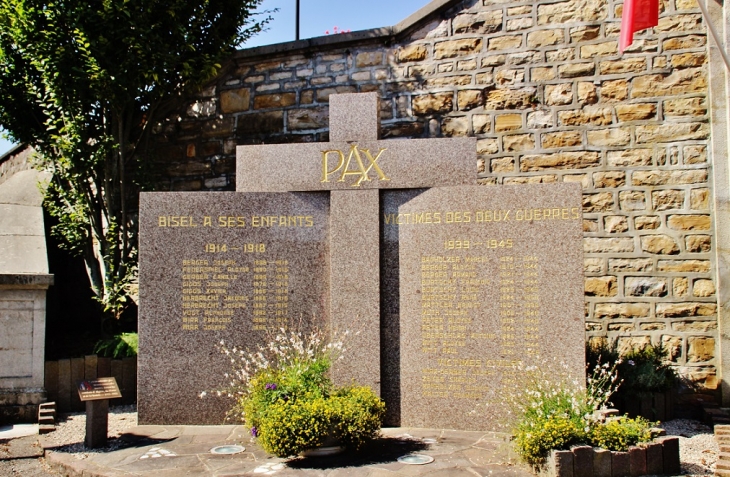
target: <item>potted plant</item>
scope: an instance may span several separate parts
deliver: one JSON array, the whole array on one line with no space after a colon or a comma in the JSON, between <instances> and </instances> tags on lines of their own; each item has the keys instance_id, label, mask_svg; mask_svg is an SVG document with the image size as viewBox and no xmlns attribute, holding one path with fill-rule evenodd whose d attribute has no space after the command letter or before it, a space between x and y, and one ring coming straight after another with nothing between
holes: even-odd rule
<instances>
[{"instance_id":1,"label":"potted plant","mask_svg":"<svg viewBox=\"0 0 730 477\"><path fill-rule=\"evenodd\" d=\"M336 389L327 374L334 361L342 357L343 350L341 342L328 342L319 330L307 334L282 330L265 345L252 352L236 348L229 349L221 342L221 350L230 357L235 371L229 376L231 387L224 391L236 400L228 416L246 424L254 437L264 450L282 458L304 453L311 455L314 448L325 454L346 446L357 449L378 435L385 411L385 404L370 388L353 385Z\"/></svg>"}]
</instances>

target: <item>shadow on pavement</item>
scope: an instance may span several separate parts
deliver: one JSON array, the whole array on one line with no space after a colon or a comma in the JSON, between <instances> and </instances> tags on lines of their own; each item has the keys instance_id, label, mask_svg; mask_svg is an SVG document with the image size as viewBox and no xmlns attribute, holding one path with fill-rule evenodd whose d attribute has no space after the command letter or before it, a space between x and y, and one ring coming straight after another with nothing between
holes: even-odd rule
<instances>
[{"instance_id":1,"label":"shadow on pavement","mask_svg":"<svg viewBox=\"0 0 730 477\"><path fill-rule=\"evenodd\" d=\"M427 449L429 445L417 439L390 437L380 437L357 451L346 451L339 455L326 457L311 457L305 458L301 457L295 458L286 462L287 466L294 469L327 469L345 467L358 467L376 464L382 464L396 462L399 457L415 452Z\"/></svg>"}]
</instances>

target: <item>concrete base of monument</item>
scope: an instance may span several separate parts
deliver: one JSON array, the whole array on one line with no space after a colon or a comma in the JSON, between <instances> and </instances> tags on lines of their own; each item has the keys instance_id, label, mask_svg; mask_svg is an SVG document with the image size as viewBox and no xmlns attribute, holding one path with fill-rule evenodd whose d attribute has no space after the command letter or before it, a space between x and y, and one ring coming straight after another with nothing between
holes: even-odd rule
<instances>
[{"instance_id":1,"label":"concrete base of monument","mask_svg":"<svg viewBox=\"0 0 730 477\"><path fill-rule=\"evenodd\" d=\"M490 475L525 477L533 475L527 467L519 464L506 435L499 433L434 429L384 428L381 437L359 452L348 450L336 456L283 459L270 456L251 440L247 430L241 426L140 426L132 429L116 443L110 442L110 451L106 452L102 449L85 453L83 459L72 453L65 453L58 449L47 449L46 456L47 462L63 475L76 476L120 477L146 475L226 476L238 475L323 476L357 475L362 477L433 475L463 476ZM227 444L239 444L245 446L245 451L234 455L212 455L210 448ZM397 461L400 456L422 454L433 457L433 462L418 467Z\"/></svg>"},{"instance_id":2,"label":"concrete base of monument","mask_svg":"<svg viewBox=\"0 0 730 477\"><path fill-rule=\"evenodd\" d=\"M38 413L38 405L42 402L46 401L46 391L41 388L22 388L18 389L0 389L0 425L37 422Z\"/></svg>"}]
</instances>

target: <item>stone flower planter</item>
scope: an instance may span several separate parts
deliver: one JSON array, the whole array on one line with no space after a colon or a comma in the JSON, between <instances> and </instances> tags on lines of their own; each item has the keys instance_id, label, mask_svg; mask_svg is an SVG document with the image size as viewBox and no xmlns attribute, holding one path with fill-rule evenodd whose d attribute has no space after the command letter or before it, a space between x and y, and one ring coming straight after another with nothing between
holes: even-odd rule
<instances>
[{"instance_id":1,"label":"stone flower planter","mask_svg":"<svg viewBox=\"0 0 730 477\"><path fill-rule=\"evenodd\" d=\"M567 450L551 452L545 470L541 475L552 477L634 477L646 475L668 475L672 476L680 474L679 442L678 437L659 437L650 442L628 448L628 452L617 452L589 446L577 446Z\"/></svg>"}]
</instances>

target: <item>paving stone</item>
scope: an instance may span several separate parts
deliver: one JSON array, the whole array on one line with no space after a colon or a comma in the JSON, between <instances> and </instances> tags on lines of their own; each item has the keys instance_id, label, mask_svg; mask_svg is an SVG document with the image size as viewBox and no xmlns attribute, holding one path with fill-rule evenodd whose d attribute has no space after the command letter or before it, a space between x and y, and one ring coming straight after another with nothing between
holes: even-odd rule
<instances>
[{"instance_id":1,"label":"paving stone","mask_svg":"<svg viewBox=\"0 0 730 477\"><path fill-rule=\"evenodd\" d=\"M638 477L646 474L647 470L646 449L642 447L633 446L629 448L630 468L630 472L632 477Z\"/></svg>"},{"instance_id":2,"label":"paving stone","mask_svg":"<svg viewBox=\"0 0 730 477\"><path fill-rule=\"evenodd\" d=\"M577 446L572 448L571 448L574 458L574 463L573 468L575 476L588 476L593 472L594 464L594 449L590 446Z\"/></svg>"}]
</instances>

